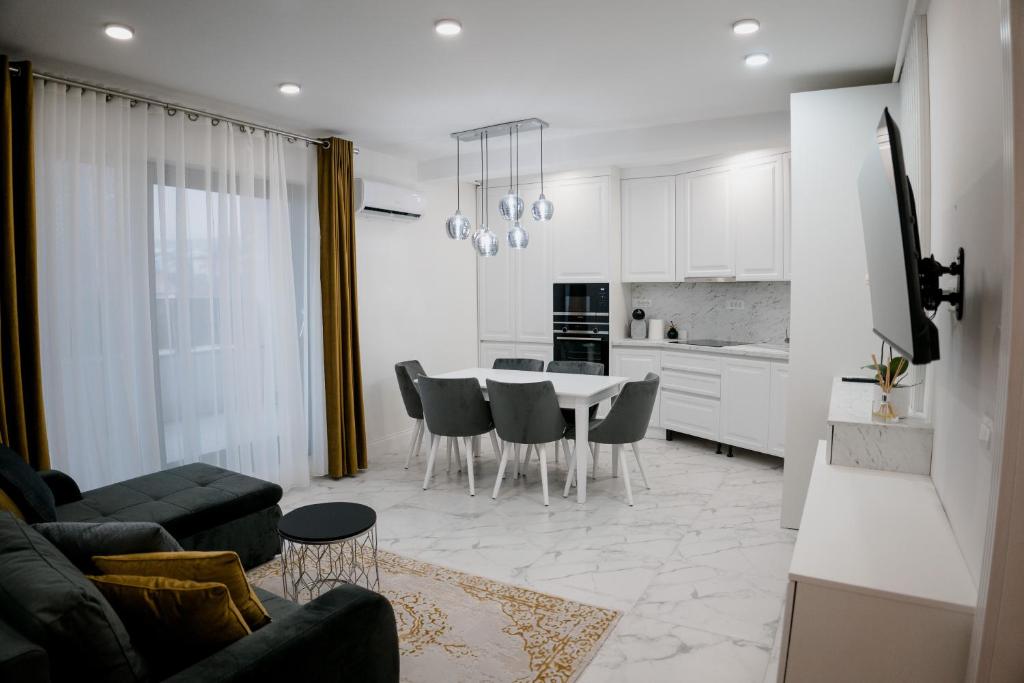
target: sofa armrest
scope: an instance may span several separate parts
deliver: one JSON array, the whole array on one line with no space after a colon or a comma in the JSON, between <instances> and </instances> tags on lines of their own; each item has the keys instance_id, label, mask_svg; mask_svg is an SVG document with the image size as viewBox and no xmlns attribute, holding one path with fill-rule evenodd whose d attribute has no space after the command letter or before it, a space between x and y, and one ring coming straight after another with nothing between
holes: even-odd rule
<instances>
[{"instance_id":1,"label":"sofa armrest","mask_svg":"<svg viewBox=\"0 0 1024 683\"><path fill-rule=\"evenodd\" d=\"M52 492L55 499L55 505L59 506L65 504L82 500L82 494L76 482L68 475L58 470L41 470L37 472Z\"/></svg>"},{"instance_id":2,"label":"sofa armrest","mask_svg":"<svg viewBox=\"0 0 1024 683\"><path fill-rule=\"evenodd\" d=\"M29 640L7 622L0 620L0 680L30 683L48 683L50 679L50 670L47 652L40 646Z\"/></svg>"},{"instance_id":3,"label":"sofa armrest","mask_svg":"<svg viewBox=\"0 0 1024 683\"><path fill-rule=\"evenodd\" d=\"M168 679L177 683L224 681L238 682L249 681L286 680L329 682L394 683L399 680L399 655L397 629L393 609L385 596L353 585L344 585L335 588L297 610L280 618Z\"/></svg>"}]
</instances>

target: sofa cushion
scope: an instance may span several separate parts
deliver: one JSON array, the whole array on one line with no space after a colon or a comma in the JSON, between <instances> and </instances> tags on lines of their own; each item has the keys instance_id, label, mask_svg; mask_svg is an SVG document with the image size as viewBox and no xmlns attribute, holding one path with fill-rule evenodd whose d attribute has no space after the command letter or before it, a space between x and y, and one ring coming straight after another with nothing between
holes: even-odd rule
<instances>
[{"instance_id":1,"label":"sofa cushion","mask_svg":"<svg viewBox=\"0 0 1024 683\"><path fill-rule=\"evenodd\" d=\"M91 559L97 555L181 551L181 546L161 525L151 522L55 522L32 525L34 529L52 543L83 573L101 573Z\"/></svg>"},{"instance_id":2,"label":"sofa cushion","mask_svg":"<svg viewBox=\"0 0 1024 683\"><path fill-rule=\"evenodd\" d=\"M199 582L211 582L226 585L232 600L252 631L270 622L270 616L254 592L242 567L237 553L230 551L179 551L175 552L153 552L98 556L93 558L94 565L104 574L162 577Z\"/></svg>"},{"instance_id":3,"label":"sofa cushion","mask_svg":"<svg viewBox=\"0 0 1024 683\"><path fill-rule=\"evenodd\" d=\"M250 630L224 583L200 582L153 576L103 575L89 577L113 606L126 625L133 641L145 656L159 678L166 677L250 634Z\"/></svg>"},{"instance_id":4,"label":"sofa cushion","mask_svg":"<svg viewBox=\"0 0 1024 683\"><path fill-rule=\"evenodd\" d=\"M49 660L53 681L96 680L117 682L143 680L146 676L144 665L132 646L127 631L117 615L95 586L40 534L8 513L0 514L0 617L28 639L56 655Z\"/></svg>"},{"instance_id":5,"label":"sofa cushion","mask_svg":"<svg viewBox=\"0 0 1024 683\"><path fill-rule=\"evenodd\" d=\"M30 466L16 453L8 447L0 445L0 488L14 501L25 520L31 523L42 522L51 522L56 520L55 501L50 489Z\"/></svg>"},{"instance_id":6,"label":"sofa cushion","mask_svg":"<svg viewBox=\"0 0 1024 683\"><path fill-rule=\"evenodd\" d=\"M282 491L278 485L202 463L187 465L121 482L83 493L83 499L57 508L57 518L61 521L146 521L159 523L178 540L218 525L273 506L281 499Z\"/></svg>"}]
</instances>

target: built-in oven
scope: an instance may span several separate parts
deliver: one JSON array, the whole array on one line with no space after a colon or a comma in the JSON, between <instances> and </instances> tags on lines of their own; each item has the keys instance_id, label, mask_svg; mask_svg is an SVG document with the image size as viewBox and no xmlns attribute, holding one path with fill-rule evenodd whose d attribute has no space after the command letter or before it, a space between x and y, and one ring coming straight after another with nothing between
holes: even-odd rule
<instances>
[{"instance_id":1,"label":"built-in oven","mask_svg":"<svg viewBox=\"0 0 1024 683\"><path fill-rule=\"evenodd\" d=\"M602 363L605 376L609 374L610 351L609 336L609 283L555 283L553 287L553 356L555 360L588 361Z\"/></svg>"}]
</instances>

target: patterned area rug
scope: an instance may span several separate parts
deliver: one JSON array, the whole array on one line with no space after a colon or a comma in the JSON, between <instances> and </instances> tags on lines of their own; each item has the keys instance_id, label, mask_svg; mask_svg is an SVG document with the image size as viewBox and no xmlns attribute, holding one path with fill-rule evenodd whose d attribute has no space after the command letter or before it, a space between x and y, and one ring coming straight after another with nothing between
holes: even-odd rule
<instances>
[{"instance_id":1,"label":"patterned area rug","mask_svg":"<svg viewBox=\"0 0 1024 683\"><path fill-rule=\"evenodd\" d=\"M381 592L391 601L396 614L400 643L402 680L412 683L510 681L523 682L568 683L577 679L622 615L614 610L588 605L385 552L378 551ZM283 593L279 558L248 572L252 583L278 595Z\"/></svg>"}]
</instances>

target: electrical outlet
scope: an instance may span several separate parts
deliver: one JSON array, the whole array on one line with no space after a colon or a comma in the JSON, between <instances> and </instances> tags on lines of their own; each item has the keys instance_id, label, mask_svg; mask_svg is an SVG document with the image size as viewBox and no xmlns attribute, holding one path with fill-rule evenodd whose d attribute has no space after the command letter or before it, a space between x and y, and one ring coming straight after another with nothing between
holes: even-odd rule
<instances>
[{"instance_id":1,"label":"electrical outlet","mask_svg":"<svg viewBox=\"0 0 1024 683\"><path fill-rule=\"evenodd\" d=\"M735 299L731 299L727 301L727 310L743 310L745 306L743 300Z\"/></svg>"}]
</instances>

